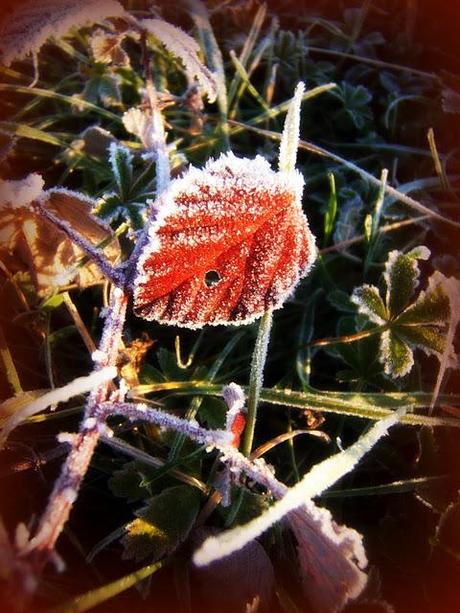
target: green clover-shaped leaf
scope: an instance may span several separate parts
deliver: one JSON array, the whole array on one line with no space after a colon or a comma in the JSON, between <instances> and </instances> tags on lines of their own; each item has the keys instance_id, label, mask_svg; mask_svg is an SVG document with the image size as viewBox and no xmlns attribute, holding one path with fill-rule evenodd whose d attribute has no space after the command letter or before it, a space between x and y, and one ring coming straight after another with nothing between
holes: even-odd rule
<instances>
[{"instance_id":1,"label":"green clover-shaped leaf","mask_svg":"<svg viewBox=\"0 0 460 613\"><path fill-rule=\"evenodd\" d=\"M427 288L414 299L415 291L418 285L419 271L418 260L427 260L430 256L430 252L425 246L420 246L405 254L395 250L389 253L383 276L386 287L384 300L377 287L370 285L363 285L354 289L351 299L358 308L358 312L380 327L379 360L383 365L385 374L393 378L403 377L410 372L414 363L413 353L416 348L422 349L426 354L438 356L439 361L445 354L447 368L456 365L456 358L452 343L453 332L457 324L457 310L454 306L456 296L460 295L458 281L436 272L429 278Z\"/></svg>"}]
</instances>

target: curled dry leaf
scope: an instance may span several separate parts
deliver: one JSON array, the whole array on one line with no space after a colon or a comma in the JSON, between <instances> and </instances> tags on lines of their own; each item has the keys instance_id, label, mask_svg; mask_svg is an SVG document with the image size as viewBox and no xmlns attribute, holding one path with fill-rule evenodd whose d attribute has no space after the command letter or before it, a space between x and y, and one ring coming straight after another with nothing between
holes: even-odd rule
<instances>
[{"instance_id":1,"label":"curled dry leaf","mask_svg":"<svg viewBox=\"0 0 460 613\"><path fill-rule=\"evenodd\" d=\"M336 523L328 510L317 506L311 501L305 501L306 509L295 510L286 517L297 541L297 551L304 593L313 611L323 612L340 611L349 601L358 597L366 585L367 575L362 569L366 567L367 561L361 535L353 529Z\"/></svg>"},{"instance_id":2,"label":"curled dry leaf","mask_svg":"<svg viewBox=\"0 0 460 613\"><path fill-rule=\"evenodd\" d=\"M95 2L91 0L28 0L18 4L12 12L5 18L0 26L0 46L2 63L8 66L15 60L23 59L32 53L37 53L45 42L51 37L58 38L66 35L71 28L94 24L109 17L124 17L126 13L122 5L117 0L99 0Z\"/></svg>"},{"instance_id":3,"label":"curled dry leaf","mask_svg":"<svg viewBox=\"0 0 460 613\"><path fill-rule=\"evenodd\" d=\"M0 184L0 252L2 256L11 257L13 269L28 270L38 293L44 295L74 280L83 288L101 281L102 276L96 265L91 262L81 266L84 253L64 233L33 210L33 202L38 200L55 215L84 237L95 245L110 241L104 250L107 259L113 263L119 258L119 242L113 239L111 228L92 215L92 210L96 203L91 199L81 194L63 189L42 190L43 182L39 175L34 174L21 181L5 181Z\"/></svg>"},{"instance_id":4,"label":"curled dry leaf","mask_svg":"<svg viewBox=\"0 0 460 613\"><path fill-rule=\"evenodd\" d=\"M157 202L157 220L151 223L148 242L139 260L134 286L135 312L141 317L167 324L198 328L206 324L242 324L254 321L270 308L280 308L301 277L307 273L316 256L314 239L301 206L303 179L299 172L274 172L267 161L258 155L255 159L239 158L230 153L207 163L204 169L190 168L183 177L173 181Z\"/></svg>"},{"instance_id":5,"label":"curled dry leaf","mask_svg":"<svg viewBox=\"0 0 460 613\"><path fill-rule=\"evenodd\" d=\"M92 36L90 42L93 55L96 62L108 64L130 67L130 60L128 55L121 46L124 37L124 33L111 33L101 29L97 29Z\"/></svg>"}]
</instances>

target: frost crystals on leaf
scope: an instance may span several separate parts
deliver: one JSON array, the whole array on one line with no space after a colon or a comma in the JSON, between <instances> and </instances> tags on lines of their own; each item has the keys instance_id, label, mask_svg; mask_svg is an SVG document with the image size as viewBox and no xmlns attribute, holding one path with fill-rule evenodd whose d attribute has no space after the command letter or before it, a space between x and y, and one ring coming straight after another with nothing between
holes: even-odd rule
<instances>
[{"instance_id":1,"label":"frost crystals on leaf","mask_svg":"<svg viewBox=\"0 0 460 613\"><path fill-rule=\"evenodd\" d=\"M441 374L447 368L454 368L458 364L452 342L459 316L459 281L453 278L447 278L437 271L428 279L428 287L414 299L413 296L418 284L419 272L418 259L428 260L430 253L426 247L421 246L412 250L406 254L396 251L390 251L383 276L386 286L385 303L376 286L366 285L355 288L351 300L358 308L359 313L368 317L370 321L382 327L380 334L379 361L383 364L385 373L393 378L403 377L411 371L414 363L413 353L415 348L419 348L429 355L435 355L441 362Z\"/></svg>"},{"instance_id":2,"label":"frost crystals on leaf","mask_svg":"<svg viewBox=\"0 0 460 613\"><path fill-rule=\"evenodd\" d=\"M239 158L229 153L207 163L203 169L190 168L184 176L172 182L157 202L164 219L151 225L149 242L139 260L134 286L135 312L141 317L167 324L195 328L208 324L242 324L254 321L270 308L280 308L301 277L307 273L316 256L314 240L301 207L303 179L299 172L274 172L264 158L258 156L254 159ZM219 282L208 286L206 278L207 271L216 271L220 278Z\"/></svg>"},{"instance_id":3,"label":"frost crystals on leaf","mask_svg":"<svg viewBox=\"0 0 460 613\"><path fill-rule=\"evenodd\" d=\"M187 77L192 81L196 78L207 94L209 102L214 102L217 94L217 85L215 75L212 73L203 65L198 56L200 49L198 43L181 29L160 19L144 19L139 22L140 26L149 32L163 44L169 51L182 60L186 70Z\"/></svg>"},{"instance_id":4,"label":"frost crystals on leaf","mask_svg":"<svg viewBox=\"0 0 460 613\"><path fill-rule=\"evenodd\" d=\"M67 34L71 28L94 24L109 17L124 17L126 13L122 5L116 0L46 0L29 0L18 4L13 12L0 24L0 46L2 63L8 67L12 61L23 59L28 55L32 53L36 54L47 40L52 37L59 38Z\"/></svg>"}]
</instances>

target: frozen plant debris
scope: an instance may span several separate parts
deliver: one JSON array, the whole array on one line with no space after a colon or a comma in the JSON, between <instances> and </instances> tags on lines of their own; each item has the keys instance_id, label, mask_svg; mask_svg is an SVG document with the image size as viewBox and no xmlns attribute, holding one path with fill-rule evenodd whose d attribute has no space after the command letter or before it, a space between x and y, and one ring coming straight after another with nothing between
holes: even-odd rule
<instances>
[{"instance_id":1,"label":"frozen plant debris","mask_svg":"<svg viewBox=\"0 0 460 613\"><path fill-rule=\"evenodd\" d=\"M14 428L31 416L36 414L44 410L50 406L61 402L65 402L74 396L88 392L92 390L98 385L114 378L117 374L117 369L114 367L108 367L95 371L89 376L76 378L68 384L44 394L35 400L16 412L3 423L0 434L0 447L2 447L5 441ZM2 410L2 405L0 405L0 417Z\"/></svg>"},{"instance_id":2,"label":"frozen plant debris","mask_svg":"<svg viewBox=\"0 0 460 613\"><path fill-rule=\"evenodd\" d=\"M396 411L396 414L382 420L376 424L354 444L347 449L314 466L300 482L287 490L283 497L274 504L262 515L245 525L236 527L216 537L207 540L194 556L194 560L197 565L205 565L230 554L241 548L251 540L258 537L277 521L279 521L289 513L303 506L305 502L319 495L330 487L339 479L352 470L361 459L398 420L401 413Z\"/></svg>"},{"instance_id":3,"label":"frozen plant debris","mask_svg":"<svg viewBox=\"0 0 460 613\"><path fill-rule=\"evenodd\" d=\"M22 180L0 180L0 209L17 209L27 207L30 203L41 195L44 185L44 181L40 174L36 173L32 173Z\"/></svg>"},{"instance_id":4,"label":"frozen plant debris","mask_svg":"<svg viewBox=\"0 0 460 613\"><path fill-rule=\"evenodd\" d=\"M148 114L144 109L133 107L124 113L122 117L123 124L126 130L138 138L145 149L152 149L157 141L156 137L154 133L154 128L151 115Z\"/></svg>"},{"instance_id":5,"label":"frozen plant debris","mask_svg":"<svg viewBox=\"0 0 460 613\"><path fill-rule=\"evenodd\" d=\"M182 61L186 70L187 76L191 82L196 78L207 95L209 102L213 102L216 98L217 92L217 85L215 75L208 70L203 64L199 58L200 48L197 42L181 29L160 19L142 19L139 23L142 28L146 30L162 43L167 49Z\"/></svg>"},{"instance_id":6,"label":"frozen plant debris","mask_svg":"<svg viewBox=\"0 0 460 613\"><path fill-rule=\"evenodd\" d=\"M314 611L339 611L351 600L359 596L366 584L367 577L364 571L367 561L361 535L352 529L336 524L328 510L317 507L312 500L353 469L357 464L362 459L399 419L402 414L401 410L377 423L354 444L347 449L315 465L298 484L290 488L281 483L272 475L263 462L257 461L252 462L235 450L224 450L222 459L228 466L238 470L268 489L278 500L261 515L246 524L208 538L195 553L193 558L196 565L205 566L240 550L260 535L276 522L286 518L297 538L299 560L304 578L304 591Z\"/></svg>"},{"instance_id":7,"label":"frozen plant debris","mask_svg":"<svg viewBox=\"0 0 460 613\"><path fill-rule=\"evenodd\" d=\"M305 596L313 611L318 612L340 611L350 601L359 597L367 583L367 575L364 569L368 566L364 548L362 535L352 528L335 523L328 509L317 506L311 499L301 507L287 515L287 521L297 541L297 553L302 579L302 586Z\"/></svg>"},{"instance_id":8,"label":"frozen plant debris","mask_svg":"<svg viewBox=\"0 0 460 613\"><path fill-rule=\"evenodd\" d=\"M97 29L92 36L90 42L91 48L95 61L102 63L128 67L130 66L130 60L128 55L121 46L123 38L123 34L106 32L104 29Z\"/></svg>"},{"instance_id":9,"label":"frozen plant debris","mask_svg":"<svg viewBox=\"0 0 460 613\"><path fill-rule=\"evenodd\" d=\"M297 283L309 270L316 256L315 242L301 207L303 179L299 172L274 172L264 158L258 156L254 159L239 158L229 153L207 163L203 169L190 168L184 176L172 182L156 203L160 210L166 211L162 221L151 224L149 241L139 260L134 287L135 311L139 316L164 323L198 329L206 324L242 324L254 321L270 308L280 308ZM213 283L206 282L211 271L218 274Z\"/></svg>"},{"instance_id":10,"label":"frozen plant debris","mask_svg":"<svg viewBox=\"0 0 460 613\"><path fill-rule=\"evenodd\" d=\"M30 54L36 54L47 40L52 37L57 38L65 36L71 28L94 24L109 17L124 17L126 13L122 5L117 0L99 0L95 2L91 0L30 0L18 4L11 14L7 16L0 26L0 42L1 60L4 65L9 66L12 61L23 59Z\"/></svg>"},{"instance_id":11,"label":"frozen plant debris","mask_svg":"<svg viewBox=\"0 0 460 613\"><path fill-rule=\"evenodd\" d=\"M65 233L41 215L37 208L41 207L60 220L68 230L77 233L94 245L108 241L109 243L103 251L110 262L115 262L119 256L119 246L109 226L92 214L96 202L82 194L64 189L41 190L42 180L39 175L30 175L23 181L5 181L0 188L6 199L14 198L16 205L0 205L0 252L2 256L14 260L15 268L28 270L39 294L45 296L76 278L81 288L100 282L102 277L101 272L94 263L82 264L84 253Z\"/></svg>"}]
</instances>

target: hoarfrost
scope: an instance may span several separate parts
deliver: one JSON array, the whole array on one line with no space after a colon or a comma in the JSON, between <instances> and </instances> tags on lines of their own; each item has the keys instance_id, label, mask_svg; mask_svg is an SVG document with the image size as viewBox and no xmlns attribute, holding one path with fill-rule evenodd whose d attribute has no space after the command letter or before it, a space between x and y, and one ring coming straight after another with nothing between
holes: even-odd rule
<instances>
[{"instance_id":1,"label":"hoarfrost","mask_svg":"<svg viewBox=\"0 0 460 613\"><path fill-rule=\"evenodd\" d=\"M303 179L299 172L274 172L264 158L258 155L255 159L239 158L229 153L208 162L203 169L190 168L183 177L172 182L159 199L160 211L170 210L170 214L163 214L163 222L155 221L150 231L150 240L139 260L134 289L136 313L144 318L174 325L195 328L208 324L248 323L259 317L269 308L280 308L300 278L307 273L316 256L314 240L301 207ZM215 271L219 277L217 282L207 287L205 280L208 271Z\"/></svg>"},{"instance_id":2,"label":"hoarfrost","mask_svg":"<svg viewBox=\"0 0 460 613\"><path fill-rule=\"evenodd\" d=\"M72 27L80 27L93 24L109 17L122 17L127 14L121 4L115 0L100 0L96 2L92 0L30 0L17 6L9 16L0 24L0 48L2 56L2 63L8 67L14 60L23 59L30 54L36 54L47 40L52 37L57 38L63 37Z\"/></svg>"},{"instance_id":3,"label":"hoarfrost","mask_svg":"<svg viewBox=\"0 0 460 613\"><path fill-rule=\"evenodd\" d=\"M169 51L182 60L186 70L187 76L192 80L196 78L207 94L209 102L213 102L216 98L217 92L217 85L215 75L212 73L203 65L198 56L200 49L198 43L181 29L160 19L145 19L139 21L140 26L144 28L160 41Z\"/></svg>"}]
</instances>

